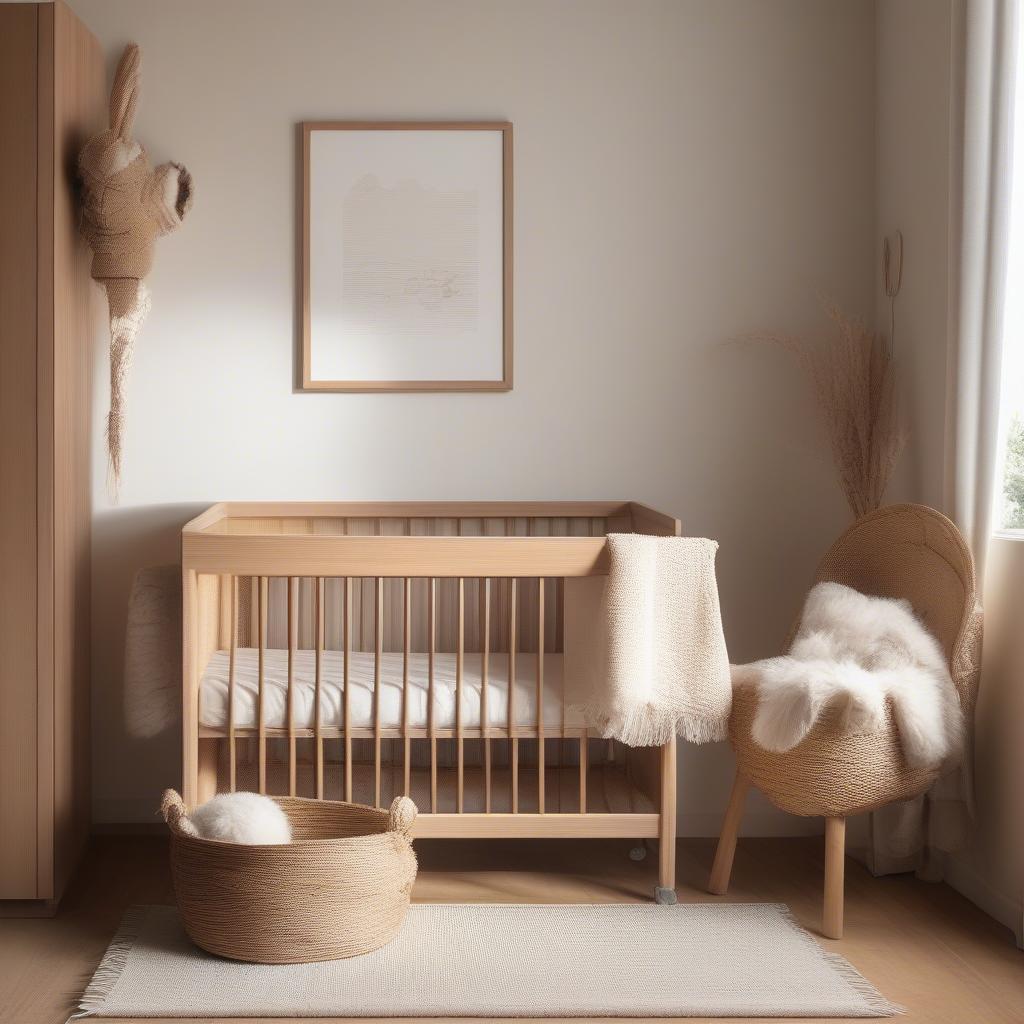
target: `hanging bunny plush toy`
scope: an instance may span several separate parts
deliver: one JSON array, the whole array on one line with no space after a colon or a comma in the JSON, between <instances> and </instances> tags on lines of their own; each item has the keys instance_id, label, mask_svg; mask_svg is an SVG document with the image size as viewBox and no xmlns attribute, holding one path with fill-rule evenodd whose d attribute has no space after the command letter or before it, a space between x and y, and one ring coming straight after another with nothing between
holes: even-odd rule
<instances>
[{"instance_id":1,"label":"hanging bunny plush toy","mask_svg":"<svg viewBox=\"0 0 1024 1024\"><path fill-rule=\"evenodd\" d=\"M83 187L82 230L93 251L91 276L105 287L108 300L110 329L110 404L107 433L112 490L115 496L120 484L124 452L125 388L136 338L151 306L144 280L153 265L155 239L177 228L192 205L193 189L191 176L181 164L169 162L152 169L145 149L131 136L139 97L140 51L136 44L127 45L116 71L110 101L109 128L90 139L78 157Z\"/></svg>"}]
</instances>

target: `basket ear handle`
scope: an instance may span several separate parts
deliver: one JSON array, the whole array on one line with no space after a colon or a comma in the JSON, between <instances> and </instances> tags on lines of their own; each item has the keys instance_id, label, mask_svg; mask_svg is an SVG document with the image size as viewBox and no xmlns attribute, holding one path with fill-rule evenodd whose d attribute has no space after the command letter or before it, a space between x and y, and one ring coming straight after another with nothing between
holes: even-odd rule
<instances>
[{"instance_id":1,"label":"basket ear handle","mask_svg":"<svg viewBox=\"0 0 1024 1024\"><path fill-rule=\"evenodd\" d=\"M418 812L416 805L412 800L405 796L401 796L394 799L390 807L388 823L388 831L397 831L407 836L417 816Z\"/></svg>"},{"instance_id":2,"label":"basket ear handle","mask_svg":"<svg viewBox=\"0 0 1024 1024\"><path fill-rule=\"evenodd\" d=\"M165 821L175 835L184 835L198 838L198 832L188 816L182 799L178 792L173 789L166 789L163 794L160 809Z\"/></svg>"}]
</instances>

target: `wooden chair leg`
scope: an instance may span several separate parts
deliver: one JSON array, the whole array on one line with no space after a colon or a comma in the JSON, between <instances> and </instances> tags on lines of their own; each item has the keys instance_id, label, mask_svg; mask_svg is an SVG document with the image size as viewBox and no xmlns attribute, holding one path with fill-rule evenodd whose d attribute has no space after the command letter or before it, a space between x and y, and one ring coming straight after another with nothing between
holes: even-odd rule
<instances>
[{"instance_id":1,"label":"wooden chair leg","mask_svg":"<svg viewBox=\"0 0 1024 1024\"><path fill-rule=\"evenodd\" d=\"M843 932L844 900L845 818L839 817L833 818L826 818L825 847L825 869L822 932L826 937L833 939L841 939Z\"/></svg>"},{"instance_id":2,"label":"wooden chair leg","mask_svg":"<svg viewBox=\"0 0 1024 1024\"><path fill-rule=\"evenodd\" d=\"M725 816L708 885L708 892L719 895L725 894L728 888L733 864L739 827L750 782L737 771L735 778L729 803Z\"/></svg>"},{"instance_id":3,"label":"wooden chair leg","mask_svg":"<svg viewBox=\"0 0 1024 1024\"><path fill-rule=\"evenodd\" d=\"M659 837L659 882L655 892L655 900L660 904L675 904L677 899L675 889L676 831L677 773L677 740L673 738L661 748L661 799Z\"/></svg>"}]
</instances>

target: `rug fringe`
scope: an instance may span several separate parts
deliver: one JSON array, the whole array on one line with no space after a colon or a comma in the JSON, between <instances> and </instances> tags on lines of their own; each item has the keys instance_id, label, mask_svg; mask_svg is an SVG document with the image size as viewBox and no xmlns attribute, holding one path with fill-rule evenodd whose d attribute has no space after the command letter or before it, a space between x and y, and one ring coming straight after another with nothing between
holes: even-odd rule
<instances>
[{"instance_id":1,"label":"rug fringe","mask_svg":"<svg viewBox=\"0 0 1024 1024\"><path fill-rule=\"evenodd\" d=\"M92 1016L100 1010L116 984L127 962L130 953L138 939L149 908L145 906L137 906L128 909L79 1002L78 1011L72 1014L67 1023Z\"/></svg>"},{"instance_id":2,"label":"rug fringe","mask_svg":"<svg viewBox=\"0 0 1024 1024\"><path fill-rule=\"evenodd\" d=\"M817 949L831 968L841 975L844 979L864 1001L872 1016L893 1016L907 1014L906 1008L887 1000L872 983L868 980L848 961L842 955L824 950L809 932L797 921L788 905L784 904L769 904L779 911L786 924L799 934L803 941Z\"/></svg>"}]
</instances>

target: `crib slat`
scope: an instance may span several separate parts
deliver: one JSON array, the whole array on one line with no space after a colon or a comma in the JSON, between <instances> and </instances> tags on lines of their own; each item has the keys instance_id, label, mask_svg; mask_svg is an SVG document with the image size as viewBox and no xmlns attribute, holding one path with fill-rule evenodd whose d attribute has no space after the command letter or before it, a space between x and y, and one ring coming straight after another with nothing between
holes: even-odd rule
<instances>
[{"instance_id":1,"label":"crib slat","mask_svg":"<svg viewBox=\"0 0 1024 1024\"><path fill-rule=\"evenodd\" d=\"M287 614L288 646L287 669L287 719L289 796L297 796L297 749L294 713L294 671L298 637L298 578L291 575L288 579Z\"/></svg>"},{"instance_id":2,"label":"crib slat","mask_svg":"<svg viewBox=\"0 0 1024 1024\"><path fill-rule=\"evenodd\" d=\"M236 750L234 705L235 701L236 656L238 633L237 623L238 613L238 577L233 575L229 577L231 590L230 597L229 677L228 684L228 723L229 791L236 792Z\"/></svg>"},{"instance_id":3,"label":"crib slat","mask_svg":"<svg viewBox=\"0 0 1024 1024\"><path fill-rule=\"evenodd\" d=\"M544 667L545 587L545 578L538 578L537 662L536 675L536 720L538 751L538 813L545 814L545 743L544 720Z\"/></svg>"},{"instance_id":4,"label":"crib slat","mask_svg":"<svg viewBox=\"0 0 1024 1024\"><path fill-rule=\"evenodd\" d=\"M344 577L343 618L342 628L343 636L343 680L344 784L345 800L351 803L353 790L351 718L351 697L350 674L352 613L352 577Z\"/></svg>"},{"instance_id":5,"label":"crib slat","mask_svg":"<svg viewBox=\"0 0 1024 1024\"><path fill-rule=\"evenodd\" d=\"M431 577L429 581L428 606L428 731L430 739L430 784L431 792L430 801L431 813L439 812L437 789L437 750L435 708L435 665L436 643L436 578Z\"/></svg>"},{"instance_id":6,"label":"crib slat","mask_svg":"<svg viewBox=\"0 0 1024 1024\"><path fill-rule=\"evenodd\" d=\"M585 730L579 741L579 812L583 814L587 813L587 787L588 757L589 753L588 746L588 737Z\"/></svg>"},{"instance_id":7,"label":"crib slat","mask_svg":"<svg viewBox=\"0 0 1024 1024\"><path fill-rule=\"evenodd\" d=\"M247 641L243 646L252 646L253 640L258 634L258 597L259 577L245 576L245 592L248 596L248 617L246 637Z\"/></svg>"},{"instance_id":8,"label":"crib slat","mask_svg":"<svg viewBox=\"0 0 1024 1024\"><path fill-rule=\"evenodd\" d=\"M265 656L267 637L268 599L268 578L260 575L258 590L258 687L257 720L258 742L258 787L261 794L266 794L267 744L265 714Z\"/></svg>"},{"instance_id":9,"label":"crib slat","mask_svg":"<svg viewBox=\"0 0 1024 1024\"><path fill-rule=\"evenodd\" d=\"M490 649L490 579L486 578L481 581L482 593L481 626L481 682L480 721L484 750L484 771L485 813L491 813L491 778L492 766L490 728L488 701L489 657Z\"/></svg>"},{"instance_id":10,"label":"crib slat","mask_svg":"<svg viewBox=\"0 0 1024 1024\"><path fill-rule=\"evenodd\" d=\"M317 577L315 591L315 690L314 694L315 708L314 727L316 764L315 769L315 784L316 798L321 801L324 797L324 756L321 715L322 667L324 640L324 577Z\"/></svg>"},{"instance_id":11,"label":"crib slat","mask_svg":"<svg viewBox=\"0 0 1024 1024\"><path fill-rule=\"evenodd\" d=\"M562 788L561 781L567 761L566 746L566 714L565 689L564 684L560 696L560 729L558 745L558 766L559 770L558 803L558 812L562 813ZM556 599L558 614L560 618L564 600L563 579L559 579L556 583ZM554 649L556 651L564 649L564 641L560 624L556 630L556 635Z\"/></svg>"},{"instance_id":12,"label":"crib slat","mask_svg":"<svg viewBox=\"0 0 1024 1024\"><path fill-rule=\"evenodd\" d=\"M461 576L458 580L457 643L456 666L456 705L455 710L457 754L457 813L463 813L464 807L464 748L462 707L465 635L465 581Z\"/></svg>"},{"instance_id":13,"label":"crib slat","mask_svg":"<svg viewBox=\"0 0 1024 1024\"><path fill-rule=\"evenodd\" d=\"M217 632L218 644L228 645L229 637L231 610L231 575L221 573L212 578L216 580L216 590L218 609Z\"/></svg>"},{"instance_id":14,"label":"crib slat","mask_svg":"<svg viewBox=\"0 0 1024 1024\"><path fill-rule=\"evenodd\" d=\"M564 577L558 577L555 582L554 630L554 641L553 650L557 652L564 649L564 595L565 581Z\"/></svg>"},{"instance_id":15,"label":"crib slat","mask_svg":"<svg viewBox=\"0 0 1024 1024\"><path fill-rule=\"evenodd\" d=\"M404 795L408 797L411 793L411 742L409 732L410 719L409 698L409 673L411 630L411 580L407 576L404 580L403 609L403 684L402 707L402 725L404 741L403 757L404 775ZM407 525L407 532L411 532L411 528Z\"/></svg>"},{"instance_id":16,"label":"crib slat","mask_svg":"<svg viewBox=\"0 0 1024 1024\"><path fill-rule=\"evenodd\" d=\"M507 701L510 750L511 806L512 814L518 813L518 793L519 759L518 738L515 733L516 725L515 715L517 623L517 581L514 577L510 579L508 657L508 684Z\"/></svg>"},{"instance_id":17,"label":"crib slat","mask_svg":"<svg viewBox=\"0 0 1024 1024\"><path fill-rule=\"evenodd\" d=\"M384 594L383 578L375 577L374 639L374 685L373 708L374 748L374 807L380 807L381 789L381 703Z\"/></svg>"}]
</instances>

